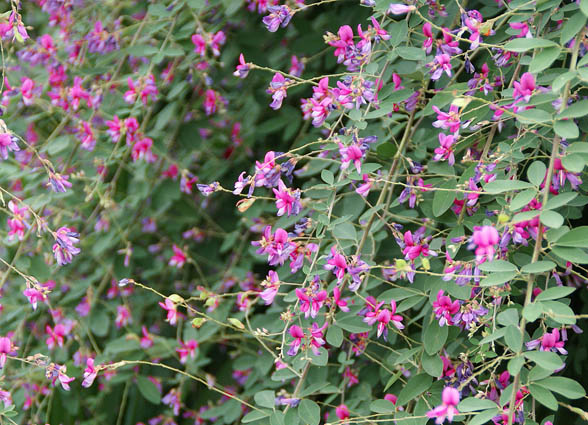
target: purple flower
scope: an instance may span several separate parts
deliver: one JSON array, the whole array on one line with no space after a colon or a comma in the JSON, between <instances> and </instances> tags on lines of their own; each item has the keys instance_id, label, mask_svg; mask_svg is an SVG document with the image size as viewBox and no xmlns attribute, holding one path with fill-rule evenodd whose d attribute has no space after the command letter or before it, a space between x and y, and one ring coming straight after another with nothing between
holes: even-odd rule
<instances>
[{"instance_id":1,"label":"purple flower","mask_svg":"<svg viewBox=\"0 0 588 425\"><path fill-rule=\"evenodd\" d=\"M287 86L290 80L285 78L282 74L276 73L272 79L269 87L266 91L267 93L272 95L272 102L270 105L271 108L275 110L279 109L282 105L283 99L287 97Z\"/></svg>"},{"instance_id":2,"label":"purple flower","mask_svg":"<svg viewBox=\"0 0 588 425\"><path fill-rule=\"evenodd\" d=\"M279 27L286 27L290 21L293 15L293 11L287 6L283 5L283 6L268 6L269 15L265 16L262 20L265 25L270 32L276 32Z\"/></svg>"},{"instance_id":3,"label":"purple flower","mask_svg":"<svg viewBox=\"0 0 588 425\"><path fill-rule=\"evenodd\" d=\"M16 143L18 139L14 136L9 133L0 133L0 157L5 160L8 159L8 155L9 151L15 152L20 151L18 144Z\"/></svg>"},{"instance_id":4,"label":"purple flower","mask_svg":"<svg viewBox=\"0 0 588 425\"><path fill-rule=\"evenodd\" d=\"M388 8L386 13L389 14L399 15L407 13L416 10L416 7L413 5L408 5L393 3L391 3Z\"/></svg>"},{"instance_id":5,"label":"purple flower","mask_svg":"<svg viewBox=\"0 0 588 425\"><path fill-rule=\"evenodd\" d=\"M66 227L62 227L54 233L54 235L56 242L53 246L53 252L59 265L64 265L72 262L73 257L81 252L80 249L73 245L79 243L79 234Z\"/></svg>"}]
</instances>

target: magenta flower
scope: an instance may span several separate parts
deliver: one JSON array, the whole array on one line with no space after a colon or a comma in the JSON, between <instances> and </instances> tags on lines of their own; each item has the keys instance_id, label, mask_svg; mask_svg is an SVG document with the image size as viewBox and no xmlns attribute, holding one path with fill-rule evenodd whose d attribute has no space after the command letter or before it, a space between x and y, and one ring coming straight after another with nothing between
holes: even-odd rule
<instances>
[{"instance_id":1,"label":"magenta flower","mask_svg":"<svg viewBox=\"0 0 588 425\"><path fill-rule=\"evenodd\" d=\"M521 77L519 82L515 81L514 84L513 97L515 101L525 100L525 102L529 102L530 98L532 94L535 89L535 79L533 75L529 72L525 72Z\"/></svg>"},{"instance_id":2,"label":"magenta flower","mask_svg":"<svg viewBox=\"0 0 588 425\"><path fill-rule=\"evenodd\" d=\"M265 305L271 305L273 302L278 292L280 285L279 277L277 272L270 270L267 276L265 281L263 281L261 285L266 288L260 293L260 298L264 299Z\"/></svg>"},{"instance_id":3,"label":"magenta flower","mask_svg":"<svg viewBox=\"0 0 588 425\"><path fill-rule=\"evenodd\" d=\"M267 93L272 95L272 102L270 105L271 109L277 110L281 108L283 100L287 97L287 86L290 80L285 78L282 74L276 73L272 79L268 88L266 91Z\"/></svg>"},{"instance_id":4,"label":"magenta flower","mask_svg":"<svg viewBox=\"0 0 588 425\"><path fill-rule=\"evenodd\" d=\"M267 226L264 230L262 240L252 242L252 245L261 247L256 252L259 254L268 254L268 263L270 266L274 266L278 264L283 265L285 261L293 252L298 247L293 243L291 242L287 232L280 228L276 229L275 234L272 234L272 230L271 226Z\"/></svg>"},{"instance_id":5,"label":"magenta flower","mask_svg":"<svg viewBox=\"0 0 588 425\"><path fill-rule=\"evenodd\" d=\"M532 38L532 34L529 31L529 27L527 23L523 22L515 22L513 23L509 23L509 25L512 29L521 31L516 36L516 38Z\"/></svg>"},{"instance_id":6,"label":"magenta flower","mask_svg":"<svg viewBox=\"0 0 588 425\"><path fill-rule=\"evenodd\" d=\"M336 246L332 246L330 253L327 260L327 264L324 265L324 268L328 270L332 270L338 280L338 283L341 283L347 269L347 264L346 260L344 256L338 253Z\"/></svg>"},{"instance_id":7,"label":"magenta flower","mask_svg":"<svg viewBox=\"0 0 588 425\"><path fill-rule=\"evenodd\" d=\"M321 328L315 321L312 325L312 328L310 328L310 347L314 354L318 356L320 353L319 348L325 344L323 332L326 328L329 322L325 322Z\"/></svg>"},{"instance_id":8,"label":"magenta flower","mask_svg":"<svg viewBox=\"0 0 588 425\"><path fill-rule=\"evenodd\" d=\"M460 307L460 303L456 300L452 302L450 296L445 296L443 290L439 290L437 296L436 302L433 302L433 308L436 316L439 321L439 325L443 326L447 324L452 324L453 320L453 315L459 312Z\"/></svg>"},{"instance_id":9,"label":"magenta flower","mask_svg":"<svg viewBox=\"0 0 588 425\"><path fill-rule=\"evenodd\" d=\"M276 208L278 208L277 216L282 216L286 212L288 216L293 215L298 215L301 209L300 198L300 189L293 191L285 186L281 179L279 180L278 189L272 189L276 197Z\"/></svg>"},{"instance_id":10,"label":"magenta flower","mask_svg":"<svg viewBox=\"0 0 588 425\"><path fill-rule=\"evenodd\" d=\"M153 339L151 335L149 333L145 325L143 325L142 328L142 336L140 340L140 346L145 349L149 348L154 345L153 344Z\"/></svg>"},{"instance_id":11,"label":"magenta flower","mask_svg":"<svg viewBox=\"0 0 588 425\"><path fill-rule=\"evenodd\" d=\"M474 233L471 240L472 242L468 247L469 250L475 247L476 261L482 262L488 259L488 261L492 261L496 250L495 245L499 243L499 235L497 230L491 226L474 226Z\"/></svg>"},{"instance_id":12,"label":"magenta flower","mask_svg":"<svg viewBox=\"0 0 588 425\"><path fill-rule=\"evenodd\" d=\"M391 300L391 310L384 308L380 308L384 305L383 301L379 303L370 311L366 312L363 321L371 326L377 322L377 335L378 339L383 333L385 341L387 338L388 331L387 327L390 322L398 329L400 330L404 329L404 325L402 324L403 318L402 316L395 314L397 307L395 300Z\"/></svg>"},{"instance_id":13,"label":"magenta flower","mask_svg":"<svg viewBox=\"0 0 588 425\"><path fill-rule=\"evenodd\" d=\"M165 298L165 303L159 302L159 304L163 309L167 311L167 315L166 320L172 326L176 324L178 318L178 314L177 310L176 305L173 301L168 298Z\"/></svg>"},{"instance_id":14,"label":"magenta flower","mask_svg":"<svg viewBox=\"0 0 588 425\"><path fill-rule=\"evenodd\" d=\"M299 350L302 342L302 338L304 338L304 333L302 329L296 325L290 326L289 333L294 339L290 344L290 348L287 353L287 354L291 356L295 356Z\"/></svg>"},{"instance_id":15,"label":"magenta flower","mask_svg":"<svg viewBox=\"0 0 588 425\"><path fill-rule=\"evenodd\" d=\"M33 98L35 90L35 82L31 79L27 77L22 77L21 82L21 92L23 99L23 103L27 106L33 105Z\"/></svg>"},{"instance_id":16,"label":"magenta flower","mask_svg":"<svg viewBox=\"0 0 588 425\"><path fill-rule=\"evenodd\" d=\"M53 350L56 346L63 347L64 339L67 333L67 328L61 323L56 325L53 329L48 325L46 325L45 331L50 336L46 339L46 343L49 350Z\"/></svg>"},{"instance_id":17,"label":"magenta flower","mask_svg":"<svg viewBox=\"0 0 588 425\"><path fill-rule=\"evenodd\" d=\"M203 36L199 34L196 34L192 35L191 39L195 47L193 51L203 57L204 55L205 57L206 49L206 42Z\"/></svg>"},{"instance_id":18,"label":"magenta flower","mask_svg":"<svg viewBox=\"0 0 588 425\"><path fill-rule=\"evenodd\" d=\"M433 122L433 126L437 128L447 129L451 132L454 133L458 132L461 124L459 113L459 109L457 105L452 104L450 107L449 112L443 112L436 106L432 106L432 108L437 114L437 120Z\"/></svg>"},{"instance_id":19,"label":"magenta flower","mask_svg":"<svg viewBox=\"0 0 588 425\"><path fill-rule=\"evenodd\" d=\"M431 68L431 80L438 80L444 71L450 78L452 74L451 70L452 66L450 62L451 57L447 54L443 53L437 55L432 63L427 64L427 67Z\"/></svg>"},{"instance_id":20,"label":"magenta flower","mask_svg":"<svg viewBox=\"0 0 588 425\"><path fill-rule=\"evenodd\" d=\"M325 302L327 298L327 292L323 290L316 292L309 288L304 289L296 288L296 295L300 302L300 311L305 314L305 318L311 317L315 318L318 312Z\"/></svg>"},{"instance_id":21,"label":"magenta flower","mask_svg":"<svg viewBox=\"0 0 588 425\"><path fill-rule=\"evenodd\" d=\"M67 227L60 227L54 234L56 242L53 246L53 252L58 264L62 266L71 263L73 256L77 255L82 251L74 245L79 242L79 233L75 232L71 229Z\"/></svg>"},{"instance_id":22,"label":"magenta flower","mask_svg":"<svg viewBox=\"0 0 588 425\"><path fill-rule=\"evenodd\" d=\"M54 385L58 379L62 387L65 391L69 391L70 387L69 384L76 379L66 375L67 369L65 365L57 365L52 363L47 367L46 374L47 378L51 379L52 385L56 386Z\"/></svg>"},{"instance_id":23,"label":"magenta flower","mask_svg":"<svg viewBox=\"0 0 588 425\"><path fill-rule=\"evenodd\" d=\"M178 268L182 268L182 267L185 263L187 260L187 256L178 246L174 244L172 247L173 251L173 254L168 263L170 266L174 266Z\"/></svg>"},{"instance_id":24,"label":"magenta flower","mask_svg":"<svg viewBox=\"0 0 588 425\"><path fill-rule=\"evenodd\" d=\"M293 55L291 57L291 66L288 72L291 75L293 75L297 77L300 77L305 67L305 66L304 62L300 60L297 56Z\"/></svg>"},{"instance_id":25,"label":"magenta flower","mask_svg":"<svg viewBox=\"0 0 588 425\"><path fill-rule=\"evenodd\" d=\"M441 133L439 135L439 140L440 146L434 149L435 155L433 158L434 161L447 160L449 165L454 166L455 160L453 149L453 145L455 142L454 136L450 135L446 136L445 134Z\"/></svg>"},{"instance_id":26,"label":"magenta flower","mask_svg":"<svg viewBox=\"0 0 588 425\"><path fill-rule=\"evenodd\" d=\"M87 359L86 364L87 366L85 370L84 370L82 386L86 388L90 387L96 378L97 376L98 370L95 368L94 363L94 359L90 357L90 358Z\"/></svg>"},{"instance_id":27,"label":"magenta flower","mask_svg":"<svg viewBox=\"0 0 588 425\"><path fill-rule=\"evenodd\" d=\"M423 26L422 30L425 37L425 39L423 43L423 48L425 48L427 54L431 54L432 46L434 41L432 31L432 27L430 23L426 22Z\"/></svg>"},{"instance_id":28,"label":"magenta flower","mask_svg":"<svg viewBox=\"0 0 588 425\"><path fill-rule=\"evenodd\" d=\"M244 57L242 52L239 57L239 63L236 67L236 69L233 75L242 79L246 78L250 70L250 66L249 64L245 62Z\"/></svg>"},{"instance_id":29,"label":"magenta flower","mask_svg":"<svg viewBox=\"0 0 588 425\"><path fill-rule=\"evenodd\" d=\"M401 15L416 10L416 7L413 5L407 5L395 3L391 3L388 8L386 13L388 14Z\"/></svg>"},{"instance_id":30,"label":"magenta flower","mask_svg":"<svg viewBox=\"0 0 588 425\"><path fill-rule=\"evenodd\" d=\"M337 285L333 289L333 301L342 311L347 312L349 311L348 304L347 300L341 298L341 291Z\"/></svg>"},{"instance_id":31,"label":"magenta flower","mask_svg":"<svg viewBox=\"0 0 588 425\"><path fill-rule=\"evenodd\" d=\"M564 347L564 341L560 339L560 334L559 329L555 328L549 333L545 333L539 338L535 340L530 341L525 344L528 349L534 349L540 345L539 351L547 351L558 352L564 355L568 354Z\"/></svg>"},{"instance_id":32,"label":"magenta flower","mask_svg":"<svg viewBox=\"0 0 588 425\"><path fill-rule=\"evenodd\" d=\"M339 152L341 156L341 169L347 169L351 163L353 163L358 173L361 173L361 162L363 158L364 153L361 148L359 144L353 144L349 146L346 146L339 142Z\"/></svg>"},{"instance_id":33,"label":"magenta flower","mask_svg":"<svg viewBox=\"0 0 588 425\"><path fill-rule=\"evenodd\" d=\"M36 310L38 301L39 302L45 302L47 299L45 293L38 289L34 288L28 288L23 291L23 293L27 298L29 302L32 306L33 310Z\"/></svg>"},{"instance_id":34,"label":"magenta flower","mask_svg":"<svg viewBox=\"0 0 588 425\"><path fill-rule=\"evenodd\" d=\"M15 235L20 240L24 239L26 229L30 227L26 220L30 217L29 209L25 206L19 208L18 205L13 199L8 202L8 210L12 213L12 217L8 218L7 221L8 229L9 227L8 236L9 240L13 240Z\"/></svg>"},{"instance_id":35,"label":"magenta flower","mask_svg":"<svg viewBox=\"0 0 588 425\"><path fill-rule=\"evenodd\" d=\"M456 407L459 403L460 399L460 394L458 390L452 387L445 387L442 393L442 404L431 411L427 412L427 416L432 419L436 419L435 422L437 424L442 424L447 418L449 422L452 422L455 415L460 414Z\"/></svg>"},{"instance_id":36,"label":"magenta flower","mask_svg":"<svg viewBox=\"0 0 588 425\"><path fill-rule=\"evenodd\" d=\"M344 404L340 404L336 409L336 414L339 419L342 420L348 419L350 414L349 411L348 407Z\"/></svg>"},{"instance_id":37,"label":"magenta flower","mask_svg":"<svg viewBox=\"0 0 588 425\"><path fill-rule=\"evenodd\" d=\"M140 160L144 160L149 163L153 162L157 159L157 155L152 152L153 141L150 137L145 137L135 142L132 148L131 155L134 161Z\"/></svg>"},{"instance_id":38,"label":"magenta flower","mask_svg":"<svg viewBox=\"0 0 588 425\"><path fill-rule=\"evenodd\" d=\"M9 337L0 337L0 369L4 368L7 359L7 355L11 354L12 352L16 350L16 348Z\"/></svg>"},{"instance_id":39,"label":"magenta flower","mask_svg":"<svg viewBox=\"0 0 588 425\"><path fill-rule=\"evenodd\" d=\"M180 347L176 348L177 353L180 357L180 363L185 364L189 355L190 359L194 359L196 350L199 345L197 341L193 339L186 342L180 342Z\"/></svg>"},{"instance_id":40,"label":"magenta flower","mask_svg":"<svg viewBox=\"0 0 588 425\"><path fill-rule=\"evenodd\" d=\"M118 329L122 327L127 325L132 322L132 318L131 313L128 307L124 305L119 305L121 306L117 306L117 315L115 319L115 324Z\"/></svg>"},{"instance_id":41,"label":"magenta flower","mask_svg":"<svg viewBox=\"0 0 588 425\"><path fill-rule=\"evenodd\" d=\"M9 133L0 133L0 156L4 160L8 160L8 153L12 151L12 152L16 152L21 151L17 143L18 138Z\"/></svg>"}]
</instances>

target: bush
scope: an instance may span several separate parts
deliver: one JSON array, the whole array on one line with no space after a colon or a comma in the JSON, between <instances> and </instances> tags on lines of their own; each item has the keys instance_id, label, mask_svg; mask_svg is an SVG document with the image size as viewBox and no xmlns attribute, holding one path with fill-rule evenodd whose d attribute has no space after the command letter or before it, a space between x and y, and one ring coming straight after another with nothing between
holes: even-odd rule
<instances>
[{"instance_id":1,"label":"bush","mask_svg":"<svg viewBox=\"0 0 588 425\"><path fill-rule=\"evenodd\" d=\"M582 180L588 155L587 40L588 1L412 1L408 4L385 1L172 0L163 2L56 0L10 1L0 19L3 73L0 154L1 207L7 219L0 259L3 265L0 351L2 423L153 424L224 423L295 424L396 423L406 425L449 422L511 424L583 423L588 417L582 380L586 348L578 322L584 318L588 231L582 220L588 186Z\"/></svg>"}]
</instances>

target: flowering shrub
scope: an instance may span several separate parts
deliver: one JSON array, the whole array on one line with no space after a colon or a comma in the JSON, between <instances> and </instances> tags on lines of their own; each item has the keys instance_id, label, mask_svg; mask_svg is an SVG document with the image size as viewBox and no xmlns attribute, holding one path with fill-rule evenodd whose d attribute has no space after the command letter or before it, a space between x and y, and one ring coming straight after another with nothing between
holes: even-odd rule
<instances>
[{"instance_id":1,"label":"flowering shrub","mask_svg":"<svg viewBox=\"0 0 588 425\"><path fill-rule=\"evenodd\" d=\"M534 0L461 1L315 0L180 0L158 1L10 0L0 16L2 67L0 138L0 206L6 218L1 252L0 423L204 424L208 423L309 424L395 423L540 424L588 421L584 380L586 352L580 320L585 318L588 228L582 225L588 187L582 180L588 157L588 58L588 1Z\"/></svg>"}]
</instances>

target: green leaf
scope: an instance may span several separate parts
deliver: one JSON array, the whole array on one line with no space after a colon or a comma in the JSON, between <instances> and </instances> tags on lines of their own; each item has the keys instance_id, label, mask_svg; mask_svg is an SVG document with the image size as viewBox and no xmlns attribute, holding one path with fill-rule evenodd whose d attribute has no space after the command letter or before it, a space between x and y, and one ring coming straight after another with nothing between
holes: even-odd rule
<instances>
[{"instance_id":1,"label":"green leaf","mask_svg":"<svg viewBox=\"0 0 588 425\"><path fill-rule=\"evenodd\" d=\"M535 108L521 111L516 114L516 118L520 123L525 124L536 124L551 121L552 117L551 114L544 110Z\"/></svg>"},{"instance_id":2,"label":"green leaf","mask_svg":"<svg viewBox=\"0 0 588 425\"><path fill-rule=\"evenodd\" d=\"M547 169L546 165L541 161L534 161L529 167L527 171L527 176L528 180L536 186L540 186L544 181Z\"/></svg>"},{"instance_id":3,"label":"green leaf","mask_svg":"<svg viewBox=\"0 0 588 425\"><path fill-rule=\"evenodd\" d=\"M571 230L558 239L553 245L579 248L588 248L588 226L581 226Z\"/></svg>"},{"instance_id":4,"label":"green leaf","mask_svg":"<svg viewBox=\"0 0 588 425\"><path fill-rule=\"evenodd\" d=\"M506 328L499 328L491 334L483 338L479 341L479 345L485 344L496 340L503 337L504 336L506 332Z\"/></svg>"},{"instance_id":5,"label":"green leaf","mask_svg":"<svg viewBox=\"0 0 588 425\"><path fill-rule=\"evenodd\" d=\"M499 411L497 407L487 410L485 410L476 415L469 421L468 425L480 425L485 424L489 421L495 416L499 414Z\"/></svg>"},{"instance_id":6,"label":"green leaf","mask_svg":"<svg viewBox=\"0 0 588 425\"><path fill-rule=\"evenodd\" d=\"M529 72L535 74L546 69L557 59L561 52L560 46L556 46L552 47L545 48L534 57L531 61L529 68Z\"/></svg>"},{"instance_id":7,"label":"green leaf","mask_svg":"<svg viewBox=\"0 0 588 425\"><path fill-rule=\"evenodd\" d=\"M509 325L506 330L505 337L505 341L507 345L514 353L518 353L522 347L523 339L519 328L513 325Z\"/></svg>"},{"instance_id":8,"label":"green leaf","mask_svg":"<svg viewBox=\"0 0 588 425\"><path fill-rule=\"evenodd\" d=\"M560 92L561 90L566 84L577 76L577 72L568 71L558 76L552 83L552 90L555 94L556 93Z\"/></svg>"},{"instance_id":9,"label":"green leaf","mask_svg":"<svg viewBox=\"0 0 588 425\"><path fill-rule=\"evenodd\" d=\"M512 211L516 211L526 206L536 197L537 193L536 189L529 189L521 192L517 194L509 204L509 209Z\"/></svg>"},{"instance_id":10,"label":"green leaf","mask_svg":"<svg viewBox=\"0 0 588 425\"><path fill-rule=\"evenodd\" d=\"M546 388L552 391L562 395L567 398L572 399L576 399L583 398L586 394L584 388L576 381L572 379L564 377L557 376L555 377L550 377L536 382L536 384Z\"/></svg>"},{"instance_id":11,"label":"green leaf","mask_svg":"<svg viewBox=\"0 0 588 425\"><path fill-rule=\"evenodd\" d=\"M443 363L439 355L435 354L433 355L429 355L425 352L423 352L421 359L422 366L426 373L430 375L435 378L440 378L442 374L443 368Z\"/></svg>"},{"instance_id":12,"label":"green leaf","mask_svg":"<svg viewBox=\"0 0 588 425\"><path fill-rule=\"evenodd\" d=\"M573 121L569 120L556 120L554 126L554 130L556 134L562 138L567 139L574 139L579 137L579 130L577 125Z\"/></svg>"},{"instance_id":13,"label":"green leaf","mask_svg":"<svg viewBox=\"0 0 588 425\"><path fill-rule=\"evenodd\" d=\"M271 412L267 410L255 410L250 412L242 418L241 423L248 423L256 421L267 417L273 412Z\"/></svg>"},{"instance_id":14,"label":"green leaf","mask_svg":"<svg viewBox=\"0 0 588 425\"><path fill-rule=\"evenodd\" d=\"M581 0L580 5L580 9L585 16L588 16L588 0Z\"/></svg>"},{"instance_id":15,"label":"green leaf","mask_svg":"<svg viewBox=\"0 0 588 425\"><path fill-rule=\"evenodd\" d=\"M460 413L472 412L477 411L495 408L497 407L496 403L490 400L486 399L481 399L473 397L468 397L463 400L459 403L457 407Z\"/></svg>"},{"instance_id":16,"label":"green leaf","mask_svg":"<svg viewBox=\"0 0 588 425\"><path fill-rule=\"evenodd\" d=\"M270 425L286 425L286 423L285 414L281 411L275 411L271 414L270 419Z\"/></svg>"},{"instance_id":17,"label":"green leaf","mask_svg":"<svg viewBox=\"0 0 588 425\"><path fill-rule=\"evenodd\" d=\"M96 335L100 337L103 337L107 335L109 328L109 317L107 313L104 309L94 308L91 313L89 319L90 330Z\"/></svg>"},{"instance_id":18,"label":"green leaf","mask_svg":"<svg viewBox=\"0 0 588 425\"><path fill-rule=\"evenodd\" d=\"M536 296L536 301L542 301L553 300L563 298L569 295L577 289L572 287L566 286L556 286L547 289Z\"/></svg>"},{"instance_id":19,"label":"green leaf","mask_svg":"<svg viewBox=\"0 0 588 425\"><path fill-rule=\"evenodd\" d=\"M529 50L537 48L541 48L558 47L556 43L552 42L552 41L539 38L517 38L506 43L503 49L507 51L520 52L525 52Z\"/></svg>"},{"instance_id":20,"label":"green leaf","mask_svg":"<svg viewBox=\"0 0 588 425\"><path fill-rule=\"evenodd\" d=\"M146 377L141 375L137 377L137 384L140 392L146 400L154 404L160 404L161 400L161 395L159 390L155 384L150 380Z\"/></svg>"},{"instance_id":21,"label":"green leaf","mask_svg":"<svg viewBox=\"0 0 588 425\"><path fill-rule=\"evenodd\" d=\"M561 193L555 196L556 197L549 198L545 205L543 206L543 210L549 210L558 208L567 204L573 200L578 196L578 192L564 192L566 193Z\"/></svg>"},{"instance_id":22,"label":"green leaf","mask_svg":"<svg viewBox=\"0 0 588 425\"><path fill-rule=\"evenodd\" d=\"M424 61L426 58L424 50L414 47L399 46L395 48L395 52L404 59L414 61Z\"/></svg>"},{"instance_id":23,"label":"green leaf","mask_svg":"<svg viewBox=\"0 0 588 425\"><path fill-rule=\"evenodd\" d=\"M588 254L581 249L577 248L560 247L554 246L556 247L552 247L552 252L564 260L569 261L580 264L588 264Z\"/></svg>"},{"instance_id":24,"label":"green leaf","mask_svg":"<svg viewBox=\"0 0 588 425\"><path fill-rule=\"evenodd\" d=\"M444 345L447 340L448 334L448 326L440 326L437 320L433 320L429 325L425 331L423 341L425 350L429 355L433 355L438 353Z\"/></svg>"},{"instance_id":25,"label":"green leaf","mask_svg":"<svg viewBox=\"0 0 588 425\"><path fill-rule=\"evenodd\" d=\"M345 313L343 314L340 313L336 315L336 325L345 330L352 333L359 333L366 332L371 330L371 326L363 322L362 318L354 314Z\"/></svg>"},{"instance_id":26,"label":"green leaf","mask_svg":"<svg viewBox=\"0 0 588 425\"><path fill-rule=\"evenodd\" d=\"M550 228L555 229L559 228L563 225L564 221L564 217L560 214L554 211L548 210L540 212L540 221L546 226Z\"/></svg>"},{"instance_id":27,"label":"green leaf","mask_svg":"<svg viewBox=\"0 0 588 425\"><path fill-rule=\"evenodd\" d=\"M528 264L524 266L521 270L522 273L531 274L542 273L553 270L557 265L551 261L536 261L538 262Z\"/></svg>"},{"instance_id":28,"label":"green leaf","mask_svg":"<svg viewBox=\"0 0 588 425\"><path fill-rule=\"evenodd\" d=\"M329 185L333 185L334 181L334 177L333 173L329 170L327 169L323 169L321 172L321 179L326 183Z\"/></svg>"},{"instance_id":29,"label":"green leaf","mask_svg":"<svg viewBox=\"0 0 588 425\"><path fill-rule=\"evenodd\" d=\"M320 409L318 405L313 401L307 399L303 399L300 403L298 407L298 413L300 418L304 424L313 425L318 425L320 421Z\"/></svg>"},{"instance_id":30,"label":"green leaf","mask_svg":"<svg viewBox=\"0 0 588 425\"><path fill-rule=\"evenodd\" d=\"M557 400L549 390L539 385L533 384L529 384L529 390L532 396L540 403L552 410L557 410Z\"/></svg>"},{"instance_id":31,"label":"green leaf","mask_svg":"<svg viewBox=\"0 0 588 425\"><path fill-rule=\"evenodd\" d=\"M524 364L525 360L522 356L518 356L509 360L507 367L508 370L511 375L514 376L518 374Z\"/></svg>"},{"instance_id":32,"label":"green leaf","mask_svg":"<svg viewBox=\"0 0 588 425\"><path fill-rule=\"evenodd\" d=\"M503 326L507 326L511 325L518 326L519 322L519 316L517 308L510 308L499 313L496 318L497 322Z\"/></svg>"},{"instance_id":33,"label":"green leaf","mask_svg":"<svg viewBox=\"0 0 588 425\"><path fill-rule=\"evenodd\" d=\"M256 404L262 407L270 408L270 409L275 407L275 392L270 390L266 390L258 392L254 395L254 399Z\"/></svg>"},{"instance_id":34,"label":"green leaf","mask_svg":"<svg viewBox=\"0 0 588 425\"><path fill-rule=\"evenodd\" d=\"M369 408L370 406L370 411L381 414L385 414L394 413L396 409L395 405L390 401L383 399L379 399L371 402Z\"/></svg>"},{"instance_id":35,"label":"green leaf","mask_svg":"<svg viewBox=\"0 0 588 425\"><path fill-rule=\"evenodd\" d=\"M340 347L343 341L344 335L343 337L343 332L339 326L333 325L328 328L326 336L326 341L332 346L336 347Z\"/></svg>"},{"instance_id":36,"label":"green leaf","mask_svg":"<svg viewBox=\"0 0 588 425\"><path fill-rule=\"evenodd\" d=\"M539 303L531 303L524 307L523 312L523 316L529 323L533 322L539 318L543 312L543 308L541 304Z\"/></svg>"},{"instance_id":37,"label":"green leaf","mask_svg":"<svg viewBox=\"0 0 588 425\"><path fill-rule=\"evenodd\" d=\"M357 233L354 226L351 222L347 221L339 224L333 229L333 236L338 239L357 240Z\"/></svg>"},{"instance_id":38,"label":"green leaf","mask_svg":"<svg viewBox=\"0 0 588 425\"><path fill-rule=\"evenodd\" d=\"M540 303L543 305L543 313L547 315L557 322L563 324L575 324L576 320L575 315L572 309L567 305L563 303L556 301L544 301Z\"/></svg>"},{"instance_id":39,"label":"green leaf","mask_svg":"<svg viewBox=\"0 0 588 425\"><path fill-rule=\"evenodd\" d=\"M523 353L525 357L534 362L539 366L547 370L553 371L558 369L562 367L563 363L559 356L553 352L545 351L529 351L524 353Z\"/></svg>"},{"instance_id":40,"label":"green leaf","mask_svg":"<svg viewBox=\"0 0 588 425\"><path fill-rule=\"evenodd\" d=\"M583 157L579 154L568 154L560 159L562 164L567 171L578 173L582 172L585 164Z\"/></svg>"},{"instance_id":41,"label":"green leaf","mask_svg":"<svg viewBox=\"0 0 588 425\"><path fill-rule=\"evenodd\" d=\"M206 4L206 0L186 0L186 3L189 7L198 11L204 8Z\"/></svg>"},{"instance_id":42,"label":"green leaf","mask_svg":"<svg viewBox=\"0 0 588 425\"><path fill-rule=\"evenodd\" d=\"M572 118L577 118L582 117L588 114L588 100L581 100L570 105L556 117L559 119Z\"/></svg>"},{"instance_id":43,"label":"green leaf","mask_svg":"<svg viewBox=\"0 0 588 425\"><path fill-rule=\"evenodd\" d=\"M501 285L513 279L518 274L514 271L510 272L500 272L492 273L485 278L481 280L480 285L481 287L496 286Z\"/></svg>"},{"instance_id":44,"label":"green leaf","mask_svg":"<svg viewBox=\"0 0 588 425\"><path fill-rule=\"evenodd\" d=\"M533 187L530 183L525 182L516 180L494 180L494 181L487 183L484 187L485 192L492 194L497 194L506 192L510 191L526 189Z\"/></svg>"},{"instance_id":45,"label":"green leaf","mask_svg":"<svg viewBox=\"0 0 588 425\"><path fill-rule=\"evenodd\" d=\"M445 190L437 190L434 195L432 205L433 213L435 217L439 217L444 213L452 206L456 196L455 190L457 186L457 181L452 179L445 183L440 186L441 189L447 189Z\"/></svg>"},{"instance_id":46,"label":"green leaf","mask_svg":"<svg viewBox=\"0 0 588 425\"><path fill-rule=\"evenodd\" d=\"M412 400L417 398L422 393L430 388L432 384L432 377L426 374L420 374L413 377L409 380L404 388L400 391L396 405L399 406L403 406Z\"/></svg>"},{"instance_id":47,"label":"green leaf","mask_svg":"<svg viewBox=\"0 0 588 425\"><path fill-rule=\"evenodd\" d=\"M573 13L565 23L562 28L560 36L560 44L564 45L571 40L583 29L586 24L586 16L580 13Z\"/></svg>"},{"instance_id":48,"label":"green leaf","mask_svg":"<svg viewBox=\"0 0 588 425\"><path fill-rule=\"evenodd\" d=\"M507 261L503 260L492 260L494 261L489 261L482 263L479 267L479 269L485 272L507 272L518 271L517 267L513 264Z\"/></svg>"}]
</instances>

